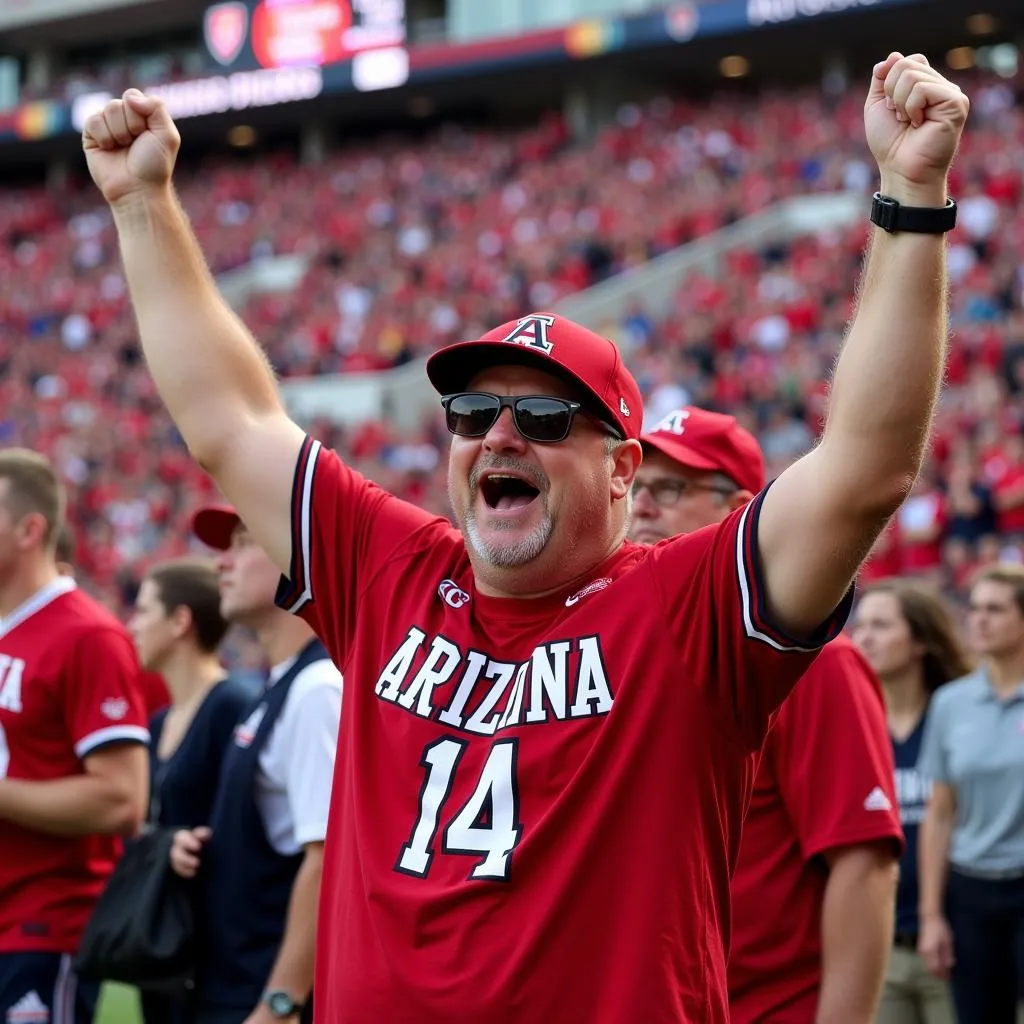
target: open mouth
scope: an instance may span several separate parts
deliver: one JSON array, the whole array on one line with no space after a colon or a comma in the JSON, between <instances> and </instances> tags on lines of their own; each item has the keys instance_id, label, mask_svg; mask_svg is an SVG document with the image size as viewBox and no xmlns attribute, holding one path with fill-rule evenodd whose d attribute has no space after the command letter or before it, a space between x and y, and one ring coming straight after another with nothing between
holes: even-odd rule
<instances>
[{"instance_id":1,"label":"open mouth","mask_svg":"<svg viewBox=\"0 0 1024 1024\"><path fill-rule=\"evenodd\" d=\"M527 506L539 496L539 489L520 476L503 473L489 473L480 480L480 492L489 508L500 511L516 510Z\"/></svg>"}]
</instances>

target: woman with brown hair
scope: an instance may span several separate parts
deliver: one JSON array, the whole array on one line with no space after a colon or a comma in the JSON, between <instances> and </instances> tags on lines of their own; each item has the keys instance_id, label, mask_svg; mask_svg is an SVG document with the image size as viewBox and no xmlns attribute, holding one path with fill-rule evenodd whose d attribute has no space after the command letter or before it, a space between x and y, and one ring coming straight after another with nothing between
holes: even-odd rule
<instances>
[{"instance_id":1,"label":"woman with brown hair","mask_svg":"<svg viewBox=\"0 0 1024 1024\"><path fill-rule=\"evenodd\" d=\"M864 590L856 612L852 636L881 679L896 770L896 789L906 844L900 867L894 944L876 1024L952 1024L954 1018L946 982L929 972L917 953L918 920L917 831L926 809L929 786L917 767L931 695L942 685L967 673L970 668L950 612L933 587L910 579L889 579L876 582Z\"/></svg>"},{"instance_id":2,"label":"woman with brown hair","mask_svg":"<svg viewBox=\"0 0 1024 1024\"><path fill-rule=\"evenodd\" d=\"M252 694L229 674L219 659L218 648L229 626L220 611L219 575L215 562L201 558L178 558L153 566L141 582L129 626L143 669L165 677L172 700L169 706L155 713L150 721L150 824L168 829L205 827L209 824L224 752ZM142 1010L146 1024L185 1024L193 1013L184 1000L149 991L142 993Z\"/></svg>"}]
</instances>

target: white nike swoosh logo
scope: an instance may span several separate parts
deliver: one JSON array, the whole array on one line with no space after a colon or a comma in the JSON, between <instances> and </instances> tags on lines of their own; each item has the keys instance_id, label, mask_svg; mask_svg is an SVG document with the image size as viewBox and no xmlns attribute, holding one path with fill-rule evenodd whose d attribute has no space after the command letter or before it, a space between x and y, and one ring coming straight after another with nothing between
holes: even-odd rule
<instances>
[{"instance_id":1,"label":"white nike swoosh logo","mask_svg":"<svg viewBox=\"0 0 1024 1024\"><path fill-rule=\"evenodd\" d=\"M580 599L580 595L576 595L566 599L565 603L566 607L570 607L576 604Z\"/></svg>"}]
</instances>

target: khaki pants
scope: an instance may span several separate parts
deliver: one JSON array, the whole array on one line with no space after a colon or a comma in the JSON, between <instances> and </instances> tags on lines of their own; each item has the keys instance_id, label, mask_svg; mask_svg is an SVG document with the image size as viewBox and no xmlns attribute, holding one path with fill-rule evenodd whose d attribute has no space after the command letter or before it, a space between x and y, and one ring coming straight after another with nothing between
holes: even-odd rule
<instances>
[{"instance_id":1,"label":"khaki pants","mask_svg":"<svg viewBox=\"0 0 1024 1024\"><path fill-rule=\"evenodd\" d=\"M891 951L891 955L876 1024L954 1024L955 1020L947 983L929 973L915 952L895 946Z\"/></svg>"}]
</instances>

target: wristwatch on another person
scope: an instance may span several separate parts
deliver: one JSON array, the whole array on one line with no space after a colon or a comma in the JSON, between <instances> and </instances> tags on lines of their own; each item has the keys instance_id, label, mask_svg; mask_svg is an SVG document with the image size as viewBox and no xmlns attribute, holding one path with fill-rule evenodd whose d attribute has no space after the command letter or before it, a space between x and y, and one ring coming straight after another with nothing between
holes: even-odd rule
<instances>
[{"instance_id":1,"label":"wristwatch on another person","mask_svg":"<svg viewBox=\"0 0 1024 1024\"><path fill-rule=\"evenodd\" d=\"M262 1002L268 1009L272 1017L276 1019L287 1019L299 1015L302 1009L302 1004L298 1003L288 991L280 989L268 989L263 993Z\"/></svg>"}]
</instances>

